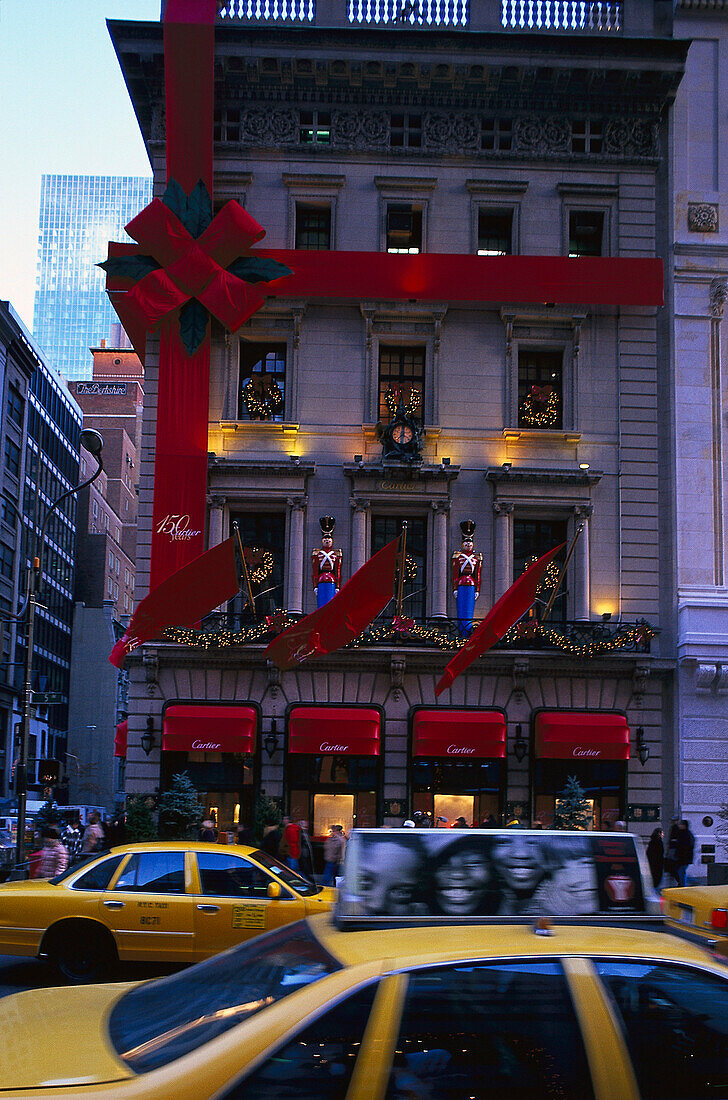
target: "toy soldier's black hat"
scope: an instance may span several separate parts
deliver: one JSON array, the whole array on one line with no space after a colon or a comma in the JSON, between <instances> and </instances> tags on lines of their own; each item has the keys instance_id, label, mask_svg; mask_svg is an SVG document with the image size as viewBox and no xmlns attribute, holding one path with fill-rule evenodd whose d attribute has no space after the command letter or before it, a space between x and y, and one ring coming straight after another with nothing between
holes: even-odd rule
<instances>
[{"instance_id":1,"label":"toy soldier's black hat","mask_svg":"<svg viewBox=\"0 0 728 1100\"><path fill-rule=\"evenodd\" d=\"M467 539L472 540L476 527L476 523L471 519L461 521L460 526L463 541Z\"/></svg>"},{"instance_id":2,"label":"toy soldier's black hat","mask_svg":"<svg viewBox=\"0 0 728 1100\"><path fill-rule=\"evenodd\" d=\"M333 517L327 515L320 517L319 521L322 537L333 537L333 533L336 525L336 519Z\"/></svg>"}]
</instances>

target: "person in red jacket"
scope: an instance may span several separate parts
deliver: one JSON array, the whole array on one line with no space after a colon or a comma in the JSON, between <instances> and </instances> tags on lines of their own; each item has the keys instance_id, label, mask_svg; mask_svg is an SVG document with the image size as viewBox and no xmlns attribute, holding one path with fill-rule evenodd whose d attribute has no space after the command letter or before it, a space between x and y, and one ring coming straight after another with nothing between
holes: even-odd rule
<instances>
[{"instance_id":1,"label":"person in red jacket","mask_svg":"<svg viewBox=\"0 0 728 1100\"><path fill-rule=\"evenodd\" d=\"M285 825L279 853L285 860L288 866L294 871L299 872L300 868L301 842L301 827L299 822L288 821Z\"/></svg>"}]
</instances>

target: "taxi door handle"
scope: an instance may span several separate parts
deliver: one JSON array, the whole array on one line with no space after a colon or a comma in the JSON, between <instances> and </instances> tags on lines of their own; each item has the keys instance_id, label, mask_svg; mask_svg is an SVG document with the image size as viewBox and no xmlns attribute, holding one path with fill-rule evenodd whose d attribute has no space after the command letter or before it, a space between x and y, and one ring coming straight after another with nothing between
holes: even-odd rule
<instances>
[{"instance_id":1,"label":"taxi door handle","mask_svg":"<svg viewBox=\"0 0 728 1100\"><path fill-rule=\"evenodd\" d=\"M121 901L117 901L105 900L103 904L106 907L110 909L121 909L124 907L124 903Z\"/></svg>"},{"instance_id":2,"label":"taxi door handle","mask_svg":"<svg viewBox=\"0 0 728 1100\"><path fill-rule=\"evenodd\" d=\"M199 910L206 913L215 913L220 911L220 906L212 904L199 904L195 907Z\"/></svg>"}]
</instances>

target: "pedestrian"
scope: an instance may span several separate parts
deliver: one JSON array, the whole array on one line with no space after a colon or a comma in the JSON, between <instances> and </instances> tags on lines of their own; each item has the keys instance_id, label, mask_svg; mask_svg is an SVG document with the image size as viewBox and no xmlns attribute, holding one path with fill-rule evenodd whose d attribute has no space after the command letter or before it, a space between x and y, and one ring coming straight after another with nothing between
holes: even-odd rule
<instances>
[{"instance_id":1,"label":"pedestrian","mask_svg":"<svg viewBox=\"0 0 728 1100\"><path fill-rule=\"evenodd\" d=\"M202 821L200 832L200 841L215 842L217 839L217 831L213 822L210 818Z\"/></svg>"},{"instance_id":2,"label":"pedestrian","mask_svg":"<svg viewBox=\"0 0 728 1100\"><path fill-rule=\"evenodd\" d=\"M678 831L679 816L674 814L671 820L670 829L666 845L666 850L664 864L664 872L672 876L677 882L676 873L676 847Z\"/></svg>"},{"instance_id":3,"label":"pedestrian","mask_svg":"<svg viewBox=\"0 0 728 1100\"><path fill-rule=\"evenodd\" d=\"M69 861L68 851L60 841L58 829L49 826L42 831L43 845L37 877L46 879L50 879L62 873L68 867Z\"/></svg>"},{"instance_id":4,"label":"pedestrian","mask_svg":"<svg viewBox=\"0 0 728 1100\"><path fill-rule=\"evenodd\" d=\"M300 841L301 831L300 823L291 821L289 818L284 818L284 825L283 834L279 850L280 855L292 870L299 872L300 868L301 840Z\"/></svg>"},{"instance_id":5,"label":"pedestrian","mask_svg":"<svg viewBox=\"0 0 728 1100\"><path fill-rule=\"evenodd\" d=\"M648 844L646 850L646 854L650 869L654 887L658 891L663 876L664 864L664 834L662 828L658 827L653 830Z\"/></svg>"},{"instance_id":6,"label":"pedestrian","mask_svg":"<svg viewBox=\"0 0 728 1100\"><path fill-rule=\"evenodd\" d=\"M448 819L443 816L438 816L435 823L435 828L440 829L448 827Z\"/></svg>"},{"instance_id":7,"label":"pedestrian","mask_svg":"<svg viewBox=\"0 0 728 1100\"><path fill-rule=\"evenodd\" d=\"M101 815L95 811L90 814L88 823L84 831L82 845L82 854L88 854L104 850L105 846L105 835L103 827L101 823Z\"/></svg>"},{"instance_id":8,"label":"pedestrian","mask_svg":"<svg viewBox=\"0 0 728 1100\"><path fill-rule=\"evenodd\" d=\"M426 812L418 810L414 812L413 817L416 828L432 828L432 822L430 817Z\"/></svg>"},{"instance_id":9,"label":"pedestrian","mask_svg":"<svg viewBox=\"0 0 728 1100\"><path fill-rule=\"evenodd\" d=\"M341 867L344 857L346 845L346 840L342 824L336 824L331 827L330 833L324 843L324 871L322 883L326 886L333 886L337 877L340 873Z\"/></svg>"},{"instance_id":10,"label":"pedestrian","mask_svg":"<svg viewBox=\"0 0 728 1100\"><path fill-rule=\"evenodd\" d=\"M31 879L40 877L41 862L43 855L43 843L42 838L39 834L35 834L33 840L32 849L29 854L28 862L29 876Z\"/></svg>"},{"instance_id":11,"label":"pedestrian","mask_svg":"<svg viewBox=\"0 0 728 1100\"><path fill-rule=\"evenodd\" d=\"M627 832L627 827L626 822L622 820L616 820L613 827L613 831L620 832Z\"/></svg>"},{"instance_id":12,"label":"pedestrian","mask_svg":"<svg viewBox=\"0 0 728 1100\"><path fill-rule=\"evenodd\" d=\"M307 822L303 819L299 821L299 843L300 847L299 864L299 874L313 882L314 880L314 869L313 850L308 833Z\"/></svg>"},{"instance_id":13,"label":"pedestrian","mask_svg":"<svg viewBox=\"0 0 728 1100\"><path fill-rule=\"evenodd\" d=\"M693 861L695 842L695 838L690 829L688 821L683 819L679 822L676 840L675 875L678 885L682 887L686 885L686 879L687 869Z\"/></svg>"},{"instance_id":14,"label":"pedestrian","mask_svg":"<svg viewBox=\"0 0 728 1100\"><path fill-rule=\"evenodd\" d=\"M415 822L411 819L406 819L403 823L403 827L406 828L415 828Z\"/></svg>"},{"instance_id":15,"label":"pedestrian","mask_svg":"<svg viewBox=\"0 0 728 1100\"><path fill-rule=\"evenodd\" d=\"M252 847L256 847L255 837L252 828L248 827L243 824L239 824L237 832L237 843L240 845L246 845Z\"/></svg>"},{"instance_id":16,"label":"pedestrian","mask_svg":"<svg viewBox=\"0 0 728 1100\"><path fill-rule=\"evenodd\" d=\"M484 829L492 829L498 827L498 823L494 815L491 812L487 817L482 820L480 828Z\"/></svg>"},{"instance_id":17,"label":"pedestrian","mask_svg":"<svg viewBox=\"0 0 728 1100\"><path fill-rule=\"evenodd\" d=\"M278 858L282 834L282 829L280 824L276 823L270 823L264 826L264 832L261 849L274 859Z\"/></svg>"},{"instance_id":18,"label":"pedestrian","mask_svg":"<svg viewBox=\"0 0 728 1100\"><path fill-rule=\"evenodd\" d=\"M467 822L464 816L459 816L453 824L453 828L461 829L469 827Z\"/></svg>"}]
</instances>

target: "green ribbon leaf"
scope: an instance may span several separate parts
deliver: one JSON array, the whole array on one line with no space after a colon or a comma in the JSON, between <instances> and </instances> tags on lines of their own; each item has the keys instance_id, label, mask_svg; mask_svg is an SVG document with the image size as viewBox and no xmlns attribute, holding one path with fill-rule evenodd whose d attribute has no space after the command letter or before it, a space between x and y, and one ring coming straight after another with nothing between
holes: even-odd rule
<instances>
[{"instance_id":1,"label":"green ribbon leaf","mask_svg":"<svg viewBox=\"0 0 728 1100\"><path fill-rule=\"evenodd\" d=\"M285 265L270 258L254 256L239 257L226 269L234 275L249 283L268 282L293 274L292 270Z\"/></svg>"},{"instance_id":2,"label":"green ribbon leaf","mask_svg":"<svg viewBox=\"0 0 728 1100\"><path fill-rule=\"evenodd\" d=\"M152 256L143 255L110 256L106 261L96 265L104 270L110 277L121 277L139 280L152 271L159 269L160 265Z\"/></svg>"},{"instance_id":3,"label":"green ribbon leaf","mask_svg":"<svg viewBox=\"0 0 728 1100\"><path fill-rule=\"evenodd\" d=\"M188 354L193 355L204 339L207 331L208 315L207 311L199 301L192 299L180 310L180 335Z\"/></svg>"},{"instance_id":4,"label":"green ribbon leaf","mask_svg":"<svg viewBox=\"0 0 728 1100\"><path fill-rule=\"evenodd\" d=\"M199 180L188 197L180 184L171 178L161 200L178 218L193 238L198 238L211 223L213 219L212 199L203 181Z\"/></svg>"},{"instance_id":5,"label":"green ribbon leaf","mask_svg":"<svg viewBox=\"0 0 728 1100\"><path fill-rule=\"evenodd\" d=\"M167 187L162 197L163 202L177 217L184 225L187 211L187 198L185 193L180 184L175 179L170 179Z\"/></svg>"}]
</instances>

